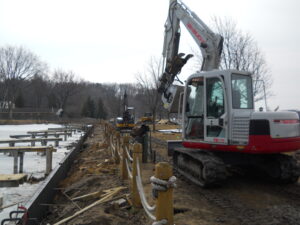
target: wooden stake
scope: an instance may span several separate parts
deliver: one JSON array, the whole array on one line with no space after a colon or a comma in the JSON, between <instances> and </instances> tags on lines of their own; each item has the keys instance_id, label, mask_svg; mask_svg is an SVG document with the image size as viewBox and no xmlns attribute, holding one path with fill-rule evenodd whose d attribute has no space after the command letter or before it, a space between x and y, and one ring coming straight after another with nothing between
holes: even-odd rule
<instances>
[{"instance_id":1,"label":"wooden stake","mask_svg":"<svg viewBox=\"0 0 300 225\"><path fill-rule=\"evenodd\" d=\"M137 175L137 160L139 161L139 165L141 165L142 157L142 146L143 145L135 143L133 147L133 157L132 174L132 198L133 206L137 208L139 208L142 206L141 201L138 190L137 185L136 177Z\"/></svg>"},{"instance_id":2,"label":"wooden stake","mask_svg":"<svg viewBox=\"0 0 300 225\"><path fill-rule=\"evenodd\" d=\"M46 150L46 170L45 174L47 175L50 174L51 170L52 172L52 149L50 148Z\"/></svg>"},{"instance_id":3,"label":"wooden stake","mask_svg":"<svg viewBox=\"0 0 300 225\"><path fill-rule=\"evenodd\" d=\"M18 172L18 151L15 151L11 154L13 154L14 160L13 168L14 170L14 174L17 174Z\"/></svg>"},{"instance_id":4,"label":"wooden stake","mask_svg":"<svg viewBox=\"0 0 300 225\"><path fill-rule=\"evenodd\" d=\"M173 198L173 188L170 188L166 191L159 191L158 193L158 197L156 203L156 220L159 221L163 219L165 219L168 221L167 225L173 225L174 223L174 219ZM156 177L163 180L169 180L169 178L173 175L172 172L172 168L168 163L164 162L161 162L155 165L155 177Z\"/></svg>"},{"instance_id":5,"label":"wooden stake","mask_svg":"<svg viewBox=\"0 0 300 225\"><path fill-rule=\"evenodd\" d=\"M116 131L115 134L116 139L115 142L115 160L116 164L119 164L120 162L119 150L120 142L120 133Z\"/></svg>"},{"instance_id":6,"label":"wooden stake","mask_svg":"<svg viewBox=\"0 0 300 225\"><path fill-rule=\"evenodd\" d=\"M125 136L124 138L123 136L122 152L121 170L121 176L123 180L129 179L128 178L128 174L126 166L126 162L127 156L126 151L126 147L128 147L129 143L130 136L129 138L129 136Z\"/></svg>"},{"instance_id":7,"label":"wooden stake","mask_svg":"<svg viewBox=\"0 0 300 225\"><path fill-rule=\"evenodd\" d=\"M19 165L19 173L23 173L24 156L25 152L19 152L19 156L20 160Z\"/></svg>"}]
</instances>

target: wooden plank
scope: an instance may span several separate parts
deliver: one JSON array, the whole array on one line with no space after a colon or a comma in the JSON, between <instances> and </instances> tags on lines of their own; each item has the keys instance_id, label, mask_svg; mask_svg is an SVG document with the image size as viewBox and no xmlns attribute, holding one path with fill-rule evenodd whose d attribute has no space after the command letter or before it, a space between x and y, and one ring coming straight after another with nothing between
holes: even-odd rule
<instances>
[{"instance_id":1,"label":"wooden plank","mask_svg":"<svg viewBox=\"0 0 300 225\"><path fill-rule=\"evenodd\" d=\"M29 146L16 146L14 147L0 147L0 152L7 152L11 151L11 152L15 151L30 152L44 152L49 149L53 150L52 151L52 152L56 152L57 150L51 146L31 146L33 147Z\"/></svg>"},{"instance_id":2,"label":"wooden plank","mask_svg":"<svg viewBox=\"0 0 300 225\"><path fill-rule=\"evenodd\" d=\"M10 138L20 138L27 137L31 137L31 135L27 134L23 135L10 135Z\"/></svg>"},{"instance_id":3,"label":"wooden plank","mask_svg":"<svg viewBox=\"0 0 300 225\"><path fill-rule=\"evenodd\" d=\"M0 181L13 180L18 180L22 179L26 176L28 175L24 174L0 174Z\"/></svg>"},{"instance_id":4,"label":"wooden plank","mask_svg":"<svg viewBox=\"0 0 300 225\"><path fill-rule=\"evenodd\" d=\"M48 128L48 131L72 131L70 132L77 130L74 128Z\"/></svg>"},{"instance_id":5,"label":"wooden plank","mask_svg":"<svg viewBox=\"0 0 300 225\"><path fill-rule=\"evenodd\" d=\"M21 135L10 135L10 138L19 138L28 137L32 137L32 135L30 134L25 134ZM66 133L62 132L57 133L59 132L55 133L51 133L49 134L48 132L47 136L61 136L66 134ZM43 137L46 135L43 133L41 134L37 134L34 136L39 137ZM67 133L67 135L68 134L70 133Z\"/></svg>"},{"instance_id":6,"label":"wooden plank","mask_svg":"<svg viewBox=\"0 0 300 225\"><path fill-rule=\"evenodd\" d=\"M27 142L31 142L35 141L33 142L49 141L62 141L62 138L30 138L28 139L0 139L0 143L18 143Z\"/></svg>"},{"instance_id":7,"label":"wooden plank","mask_svg":"<svg viewBox=\"0 0 300 225\"><path fill-rule=\"evenodd\" d=\"M52 134L57 134L57 132L56 131L48 130L42 130L38 131L27 131L28 134L39 134L43 133ZM70 135L73 133L71 132L59 132L62 134L66 134Z\"/></svg>"},{"instance_id":8,"label":"wooden plank","mask_svg":"<svg viewBox=\"0 0 300 225\"><path fill-rule=\"evenodd\" d=\"M54 224L54 225L58 225L63 224L67 222L72 219L88 210L93 207L102 203L104 203L110 201L111 201L112 197L114 196L122 190L126 189L126 187L118 187L114 189L115 190L104 196L104 197L97 201L74 213L73 215L66 218Z\"/></svg>"},{"instance_id":9,"label":"wooden plank","mask_svg":"<svg viewBox=\"0 0 300 225\"><path fill-rule=\"evenodd\" d=\"M0 187L17 187L25 181L26 181L27 177L27 174L0 174Z\"/></svg>"}]
</instances>

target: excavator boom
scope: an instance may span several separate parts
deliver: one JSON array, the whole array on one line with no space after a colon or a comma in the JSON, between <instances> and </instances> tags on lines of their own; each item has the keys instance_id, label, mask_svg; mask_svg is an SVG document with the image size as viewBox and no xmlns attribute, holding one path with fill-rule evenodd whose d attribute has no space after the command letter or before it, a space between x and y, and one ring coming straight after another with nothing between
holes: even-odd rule
<instances>
[{"instance_id":1,"label":"excavator boom","mask_svg":"<svg viewBox=\"0 0 300 225\"><path fill-rule=\"evenodd\" d=\"M222 51L223 41L222 36L214 33L202 20L183 3L178 0L170 0L169 11L167 20L165 24L165 32L163 50L164 65L162 74L160 78L160 85L158 90L162 95L162 99L165 104L165 107L169 109L174 108L173 104L179 102L174 100L174 98L179 89L175 87L175 89L173 84L177 76L181 71L182 68L193 55L189 54L185 56L184 52L178 54L180 39L180 22L182 22L193 38L199 47L203 57L203 61L200 70L203 71L209 71L214 69L218 69L220 62L220 56Z\"/></svg>"}]
</instances>

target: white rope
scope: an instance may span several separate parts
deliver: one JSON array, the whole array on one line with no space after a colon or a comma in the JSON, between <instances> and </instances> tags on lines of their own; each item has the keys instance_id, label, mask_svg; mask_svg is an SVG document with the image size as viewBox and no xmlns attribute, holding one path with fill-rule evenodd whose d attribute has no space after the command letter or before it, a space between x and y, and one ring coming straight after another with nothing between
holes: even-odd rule
<instances>
[{"instance_id":1,"label":"white rope","mask_svg":"<svg viewBox=\"0 0 300 225\"><path fill-rule=\"evenodd\" d=\"M165 219L162 220L153 222L152 225L163 225L168 223L169 222Z\"/></svg>"},{"instance_id":2,"label":"white rope","mask_svg":"<svg viewBox=\"0 0 300 225\"><path fill-rule=\"evenodd\" d=\"M133 177L130 169L129 166L128 160L126 158L125 162L128 174L129 178L132 179Z\"/></svg>"},{"instance_id":3,"label":"white rope","mask_svg":"<svg viewBox=\"0 0 300 225\"><path fill-rule=\"evenodd\" d=\"M136 178L138 191L140 196L142 205L147 214L152 220L156 220L156 218L151 212L155 210L156 206L150 206L147 201L145 195L141 179L140 169L139 162L137 159L137 174Z\"/></svg>"},{"instance_id":4,"label":"white rope","mask_svg":"<svg viewBox=\"0 0 300 225\"><path fill-rule=\"evenodd\" d=\"M125 146L125 152L127 156L127 158L132 164L133 160L133 159L130 155L128 150L128 146Z\"/></svg>"},{"instance_id":5,"label":"white rope","mask_svg":"<svg viewBox=\"0 0 300 225\"><path fill-rule=\"evenodd\" d=\"M175 188L176 186L176 177L174 176L170 177L169 180L163 180L158 178L154 176L153 175L150 179L153 191L166 191L170 188Z\"/></svg>"},{"instance_id":6,"label":"white rope","mask_svg":"<svg viewBox=\"0 0 300 225\"><path fill-rule=\"evenodd\" d=\"M154 176L153 175L150 179L152 186L153 189L157 191L167 191L167 189L171 188L175 188L176 186L176 177L174 176L170 177L168 181L157 178Z\"/></svg>"}]
</instances>

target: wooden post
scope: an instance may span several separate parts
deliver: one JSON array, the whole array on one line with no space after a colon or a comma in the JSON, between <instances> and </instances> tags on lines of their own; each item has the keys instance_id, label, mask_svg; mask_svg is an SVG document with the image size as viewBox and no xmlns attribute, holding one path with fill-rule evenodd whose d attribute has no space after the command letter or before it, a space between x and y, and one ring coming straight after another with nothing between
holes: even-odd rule
<instances>
[{"instance_id":1,"label":"wooden post","mask_svg":"<svg viewBox=\"0 0 300 225\"><path fill-rule=\"evenodd\" d=\"M9 142L9 146L12 147L16 146L15 145L15 143L13 142Z\"/></svg>"},{"instance_id":2,"label":"wooden post","mask_svg":"<svg viewBox=\"0 0 300 225\"><path fill-rule=\"evenodd\" d=\"M142 161L143 163L147 163L148 159L148 131L144 136L143 134L142 141L143 150L142 157Z\"/></svg>"},{"instance_id":3,"label":"wooden post","mask_svg":"<svg viewBox=\"0 0 300 225\"><path fill-rule=\"evenodd\" d=\"M123 136L122 151L122 159L120 167L121 172L121 176L123 180L129 179L128 178L128 172L126 166L126 161L127 157L126 150L126 146L130 145L129 144L129 138L130 138L129 136L125 136L124 138Z\"/></svg>"},{"instance_id":4,"label":"wooden post","mask_svg":"<svg viewBox=\"0 0 300 225\"><path fill-rule=\"evenodd\" d=\"M166 191L158 191L158 197L156 203L156 220L159 221L163 219L165 219L168 221L167 225L172 225L174 224L174 220L173 197L173 188L170 188ZM160 179L168 181L171 176L173 175L172 171L172 167L167 163L165 162L161 162L155 165L155 177L159 178Z\"/></svg>"},{"instance_id":5,"label":"wooden post","mask_svg":"<svg viewBox=\"0 0 300 225\"><path fill-rule=\"evenodd\" d=\"M112 155L113 152L113 149L111 145L112 141L112 136L111 131L109 131L108 138L108 148L113 157L113 153Z\"/></svg>"},{"instance_id":6,"label":"wooden post","mask_svg":"<svg viewBox=\"0 0 300 225\"><path fill-rule=\"evenodd\" d=\"M120 155L119 157L120 150L119 152L120 146L120 133L116 131L115 134L116 139L115 142L115 160L116 164L119 164L120 162Z\"/></svg>"},{"instance_id":7,"label":"wooden post","mask_svg":"<svg viewBox=\"0 0 300 225\"><path fill-rule=\"evenodd\" d=\"M34 138L35 140L35 134L33 132L31 136L33 140ZM35 146L35 141L32 141L31 144L31 146Z\"/></svg>"},{"instance_id":8,"label":"wooden post","mask_svg":"<svg viewBox=\"0 0 300 225\"><path fill-rule=\"evenodd\" d=\"M55 147L58 147L59 145L59 141L57 139L55 142ZM59 138L59 135L55 133L54 137L57 138Z\"/></svg>"},{"instance_id":9,"label":"wooden post","mask_svg":"<svg viewBox=\"0 0 300 225\"><path fill-rule=\"evenodd\" d=\"M50 172L52 171L52 149L54 148L48 148L46 151L46 170L45 174L47 175L51 173Z\"/></svg>"},{"instance_id":10,"label":"wooden post","mask_svg":"<svg viewBox=\"0 0 300 225\"><path fill-rule=\"evenodd\" d=\"M72 137L72 129L71 132L69 132L68 136L71 137ZM68 133L68 130L65 130L66 133Z\"/></svg>"},{"instance_id":11,"label":"wooden post","mask_svg":"<svg viewBox=\"0 0 300 225\"><path fill-rule=\"evenodd\" d=\"M3 197L4 196L0 195L0 209L3 205Z\"/></svg>"},{"instance_id":12,"label":"wooden post","mask_svg":"<svg viewBox=\"0 0 300 225\"><path fill-rule=\"evenodd\" d=\"M42 146L46 146L47 145L47 141L46 140L42 140L41 143Z\"/></svg>"},{"instance_id":13,"label":"wooden post","mask_svg":"<svg viewBox=\"0 0 300 225\"><path fill-rule=\"evenodd\" d=\"M142 157L142 145L137 143L133 145L133 157L132 174L132 194L132 202L134 207L140 208L142 205L141 206L141 201L138 190L137 185L136 177L137 175L137 160L139 161L139 165L141 165Z\"/></svg>"},{"instance_id":14,"label":"wooden post","mask_svg":"<svg viewBox=\"0 0 300 225\"><path fill-rule=\"evenodd\" d=\"M20 160L19 165L19 173L23 173L23 168L24 154L26 153L22 152L19 152L19 156Z\"/></svg>"},{"instance_id":15,"label":"wooden post","mask_svg":"<svg viewBox=\"0 0 300 225\"><path fill-rule=\"evenodd\" d=\"M18 151L13 151L14 163L13 167L14 171L14 174L17 174L18 172Z\"/></svg>"},{"instance_id":16,"label":"wooden post","mask_svg":"<svg viewBox=\"0 0 300 225\"><path fill-rule=\"evenodd\" d=\"M67 133L64 133L64 141L67 141Z\"/></svg>"},{"instance_id":17,"label":"wooden post","mask_svg":"<svg viewBox=\"0 0 300 225\"><path fill-rule=\"evenodd\" d=\"M9 142L9 147L14 147L15 145L15 143L13 142ZM13 152L12 154L11 150L8 154L9 156L13 156Z\"/></svg>"}]
</instances>

